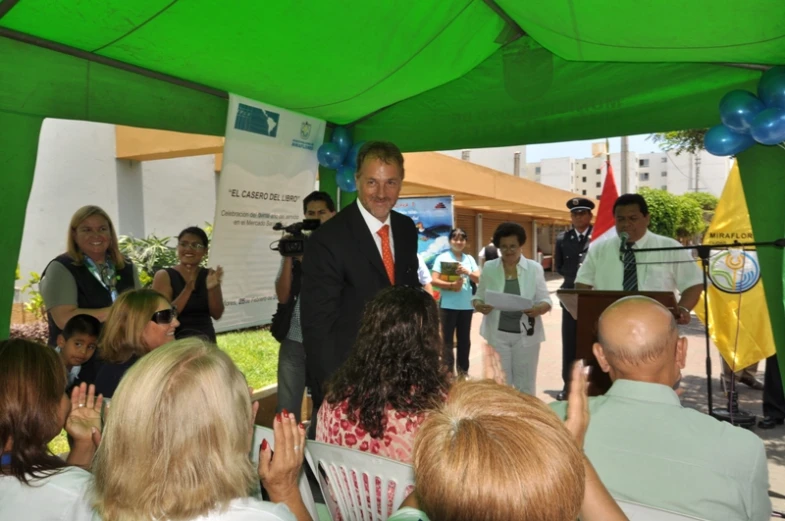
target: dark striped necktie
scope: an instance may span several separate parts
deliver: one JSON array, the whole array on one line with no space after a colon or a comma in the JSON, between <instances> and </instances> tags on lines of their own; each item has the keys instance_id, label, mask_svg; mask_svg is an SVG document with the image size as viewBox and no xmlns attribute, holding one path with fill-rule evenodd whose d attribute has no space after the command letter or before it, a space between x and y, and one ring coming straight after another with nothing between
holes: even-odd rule
<instances>
[{"instance_id":1,"label":"dark striped necktie","mask_svg":"<svg viewBox=\"0 0 785 521\"><path fill-rule=\"evenodd\" d=\"M623 290L627 292L633 292L638 291L637 267L636 262L635 255L632 251L632 247L633 243L628 243L628 248L624 251L623 262L624 269L623 280Z\"/></svg>"}]
</instances>

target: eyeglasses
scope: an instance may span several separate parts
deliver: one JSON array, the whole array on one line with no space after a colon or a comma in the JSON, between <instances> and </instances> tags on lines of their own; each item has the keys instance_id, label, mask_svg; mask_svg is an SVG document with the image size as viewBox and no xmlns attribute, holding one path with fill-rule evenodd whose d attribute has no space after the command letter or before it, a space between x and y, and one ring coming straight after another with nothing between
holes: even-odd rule
<instances>
[{"instance_id":1,"label":"eyeglasses","mask_svg":"<svg viewBox=\"0 0 785 521\"><path fill-rule=\"evenodd\" d=\"M534 334L534 330L535 318L533 317L528 317L528 323L529 327L525 328L526 330L527 336L533 336Z\"/></svg>"},{"instance_id":2,"label":"eyeglasses","mask_svg":"<svg viewBox=\"0 0 785 521\"><path fill-rule=\"evenodd\" d=\"M205 249L205 245L202 244L197 242L190 242L182 241L178 243L179 247L180 247L184 249L190 249L198 251L201 251Z\"/></svg>"},{"instance_id":3,"label":"eyeglasses","mask_svg":"<svg viewBox=\"0 0 785 521\"><path fill-rule=\"evenodd\" d=\"M155 312L152 316L151 321L161 325L170 324L174 321L177 316L177 311L173 308L162 310Z\"/></svg>"}]
</instances>

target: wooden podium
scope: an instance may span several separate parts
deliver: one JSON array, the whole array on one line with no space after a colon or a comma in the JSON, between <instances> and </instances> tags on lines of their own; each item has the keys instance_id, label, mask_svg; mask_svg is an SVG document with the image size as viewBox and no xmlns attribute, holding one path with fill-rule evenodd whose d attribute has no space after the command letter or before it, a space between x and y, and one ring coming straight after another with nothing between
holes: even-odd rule
<instances>
[{"instance_id":1,"label":"wooden podium","mask_svg":"<svg viewBox=\"0 0 785 521\"><path fill-rule=\"evenodd\" d=\"M611 384L610 377L599 366L593 352L593 345L597 339L597 326L598 320L603 311L618 299L633 295L642 295L658 301L673 312L674 316L678 317L678 306L674 293L666 291L632 292L571 289L561 289L556 293L559 299L564 306L577 322L576 359L585 359L593 368L591 372L589 394L595 396L604 394L609 388Z\"/></svg>"}]
</instances>

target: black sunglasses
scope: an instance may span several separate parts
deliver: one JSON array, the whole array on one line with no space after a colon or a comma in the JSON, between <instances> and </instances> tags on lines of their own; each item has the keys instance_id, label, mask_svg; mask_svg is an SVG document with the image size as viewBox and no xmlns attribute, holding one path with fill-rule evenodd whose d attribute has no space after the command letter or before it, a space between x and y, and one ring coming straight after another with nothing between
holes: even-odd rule
<instances>
[{"instance_id":1,"label":"black sunglasses","mask_svg":"<svg viewBox=\"0 0 785 521\"><path fill-rule=\"evenodd\" d=\"M533 317L528 317L528 323L529 327L525 328L527 333L527 336L533 336L534 334L534 330L535 318Z\"/></svg>"},{"instance_id":2,"label":"black sunglasses","mask_svg":"<svg viewBox=\"0 0 785 521\"><path fill-rule=\"evenodd\" d=\"M177 317L177 312L175 308L167 309L155 312L150 320L158 324L169 324Z\"/></svg>"}]
</instances>

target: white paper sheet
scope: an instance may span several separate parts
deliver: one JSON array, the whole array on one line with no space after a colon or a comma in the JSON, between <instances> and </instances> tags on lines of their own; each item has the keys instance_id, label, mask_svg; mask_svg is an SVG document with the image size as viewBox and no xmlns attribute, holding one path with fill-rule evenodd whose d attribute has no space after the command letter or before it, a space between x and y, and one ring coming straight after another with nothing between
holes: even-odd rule
<instances>
[{"instance_id":1,"label":"white paper sheet","mask_svg":"<svg viewBox=\"0 0 785 521\"><path fill-rule=\"evenodd\" d=\"M494 309L502 311L522 311L532 308L534 304L532 300L516 295L506 293L491 291L486 291L485 298L485 303L494 307Z\"/></svg>"}]
</instances>

